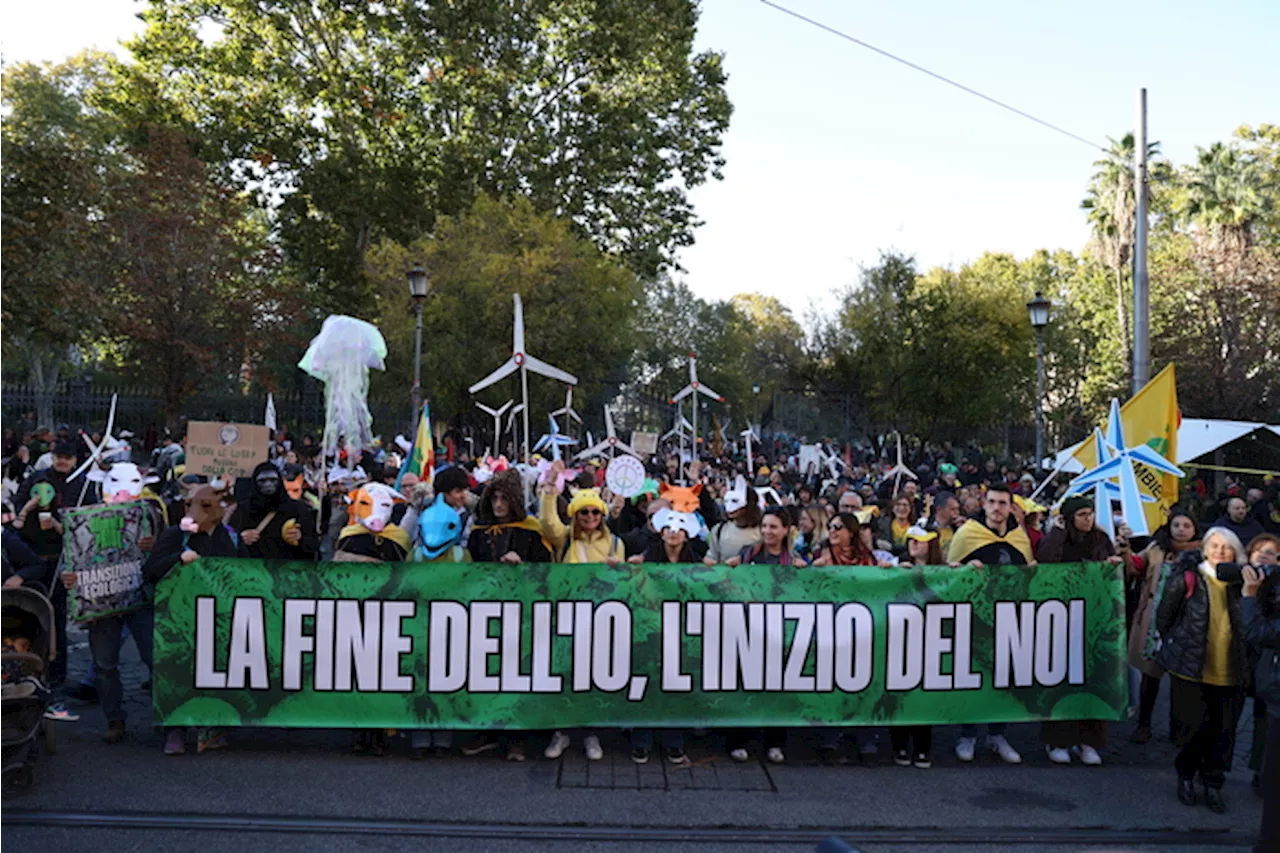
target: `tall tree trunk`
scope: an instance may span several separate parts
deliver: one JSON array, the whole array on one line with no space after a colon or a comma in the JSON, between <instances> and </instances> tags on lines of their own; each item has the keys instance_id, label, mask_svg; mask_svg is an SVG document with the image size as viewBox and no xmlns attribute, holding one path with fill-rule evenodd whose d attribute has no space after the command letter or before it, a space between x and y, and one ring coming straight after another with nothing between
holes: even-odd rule
<instances>
[{"instance_id":1,"label":"tall tree trunk","mask_svg":"<svg viewBox=\"0 0 1280 853\"><path fill-rule=\"evenodd\" d=\"M53 409L53 397L60 379L61 353L47 346L28 344L24 346L28 360L28 375L29 383L36 395L36 426L52 428L55 426Z\"/></svg>"}]
</instances>

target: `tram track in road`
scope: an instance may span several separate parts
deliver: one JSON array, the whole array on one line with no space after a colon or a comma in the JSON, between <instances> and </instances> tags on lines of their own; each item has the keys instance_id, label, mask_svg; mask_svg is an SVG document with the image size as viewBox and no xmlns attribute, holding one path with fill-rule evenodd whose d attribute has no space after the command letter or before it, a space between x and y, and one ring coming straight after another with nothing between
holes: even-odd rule
<instances>
[{"instance_id":1,"label":"tram track in road","mask_svg":"<svg viewBox=\"0 0 1280 853\"><path fill-rule=\"evenodd\" d=\"M481 841L587 843L648 843L775 845L815 844L834 835L857 845L926 845L949 846L1013 845L1061 846L1076 849L1088 846L1155 846L1159 848L1247 848L1255 842L1252 834L1242 830L1197 830L1157 828L971 826L967 827L896 827L892 826L766 827L732 826L679 827L537 823L458 822L238 814L191 814L156 812L23 810L5 809L4 822L7 827L42 828L67 830L160 831L411 837Z\"/></svg>"}]
</instances>

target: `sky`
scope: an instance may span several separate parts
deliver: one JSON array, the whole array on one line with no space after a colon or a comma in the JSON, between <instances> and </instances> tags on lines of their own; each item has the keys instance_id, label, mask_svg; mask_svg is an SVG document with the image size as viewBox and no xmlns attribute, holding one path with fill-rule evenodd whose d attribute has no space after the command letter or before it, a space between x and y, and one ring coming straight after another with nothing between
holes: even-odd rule
<instances>
[{"instance_id":1,"label":"sky","mask_svg":"<svg viewBox=\"0 0 1280 853\"><path fill-rule=\"evenodd\" d=\"M703 0L696 49L723 51L734 114L724 141L724 179L693 189L691 196L703 224L679 258L685 282L704 299L754 291L778 297L798 314L834 308L837 295L886 249L914 254L921 267L960 265L992 250L1024 257L1039 248L1080 250L1087 239L1087 223L1079 205L1100 152L753 0ZM1280 121L1280 55L1273 43L1280 26L1280 3L1273 0L1167 0L1159 4L1122 0L1020 0L873 2L866 0L776 0L781 4L1103 145L1133 129L1137 87L1149 89L1149 135L1176 164L1192 160L1196 147L1227 139L1238 125ZM111 49L138 29L135 0L0 0L4 61L60 60L88 46Z\"/></svg>"}]
</instances>

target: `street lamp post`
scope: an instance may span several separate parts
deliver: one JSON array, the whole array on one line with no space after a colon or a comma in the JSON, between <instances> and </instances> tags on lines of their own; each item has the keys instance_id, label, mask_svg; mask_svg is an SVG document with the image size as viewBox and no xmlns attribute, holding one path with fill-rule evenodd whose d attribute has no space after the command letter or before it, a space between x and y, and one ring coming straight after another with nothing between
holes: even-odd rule
<instances>
[{"instance_id":1,"label":"street lamp post","mask_svg":"<svg viewBox=\"0 0 1280 853\"><path fill-rule=\"evenodd\" d=\"M407 276L410 294L414 302L415 324L415 341L413 371L413 383L411 393L413 411L411 422L411 428L416 436L416 428L422 405L421 375L422 323L423 303L428 293L430 284L427 273L420 263L415 263L412 269L407 272Z\"/></svg>"},{"instance_id":2,"label":"street lamp post","mask_svg":"<svg viewBox=\"0 0 1280 853\"><path fill-rule=\"evenodd\" d=\"M1051 302L1043 296L1042 292L1037 291L1033 300L1027 303L1027 307L1031 324L1035 330L1037 347L1037 378L1035 436L1035 465L1038 470L1042 466L1044 457L1044 393L1045 380L1044 357L1044 331L1049 322Z\"/></svg>"}]
</instances>

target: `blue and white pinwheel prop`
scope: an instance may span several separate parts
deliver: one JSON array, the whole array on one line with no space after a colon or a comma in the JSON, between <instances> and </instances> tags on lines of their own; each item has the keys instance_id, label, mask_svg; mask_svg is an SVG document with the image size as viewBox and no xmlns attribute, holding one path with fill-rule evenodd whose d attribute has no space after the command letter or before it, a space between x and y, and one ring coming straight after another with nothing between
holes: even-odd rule
<instances>
[{"instance_id":1,"label":"blue and white pinwheel prop","mask_svg":"<svg viewBox=\"0 0 1280 853\"><path fill-rule=\"evenodd\" d=\"M1114 539L1115 532L1110 508L1112 497L1119 497L1122 514L1134 536L1149 536L1150 532L1142 504L1153 502L1155 498L1142 494L1134 466L1140 464L1155 471L1179 477L1184 476L1183 471L1146 444L1127 446L1118 402L1113 398L1106 435L1095 428L1095 442L1097 454L1097 465L1073 480L1067 490L1066 495L1081 494L1092 488L1095 496L1096 524Z\"/></svg>"},{"instance_id":2,"label":"blue and white pinwheel prop","mask_svg":"<svg viewBox=\"0 0 1280 853\"><path fill-rule=\"evenodd\" d=\"M554 461L560 461L562 457L560 448L576 444L577 440L569 436L561 434L554 416L549 416L550 432L542 436L533 448L533 453L545 448L549 448Z\"/></svg>"}]
</instances>

